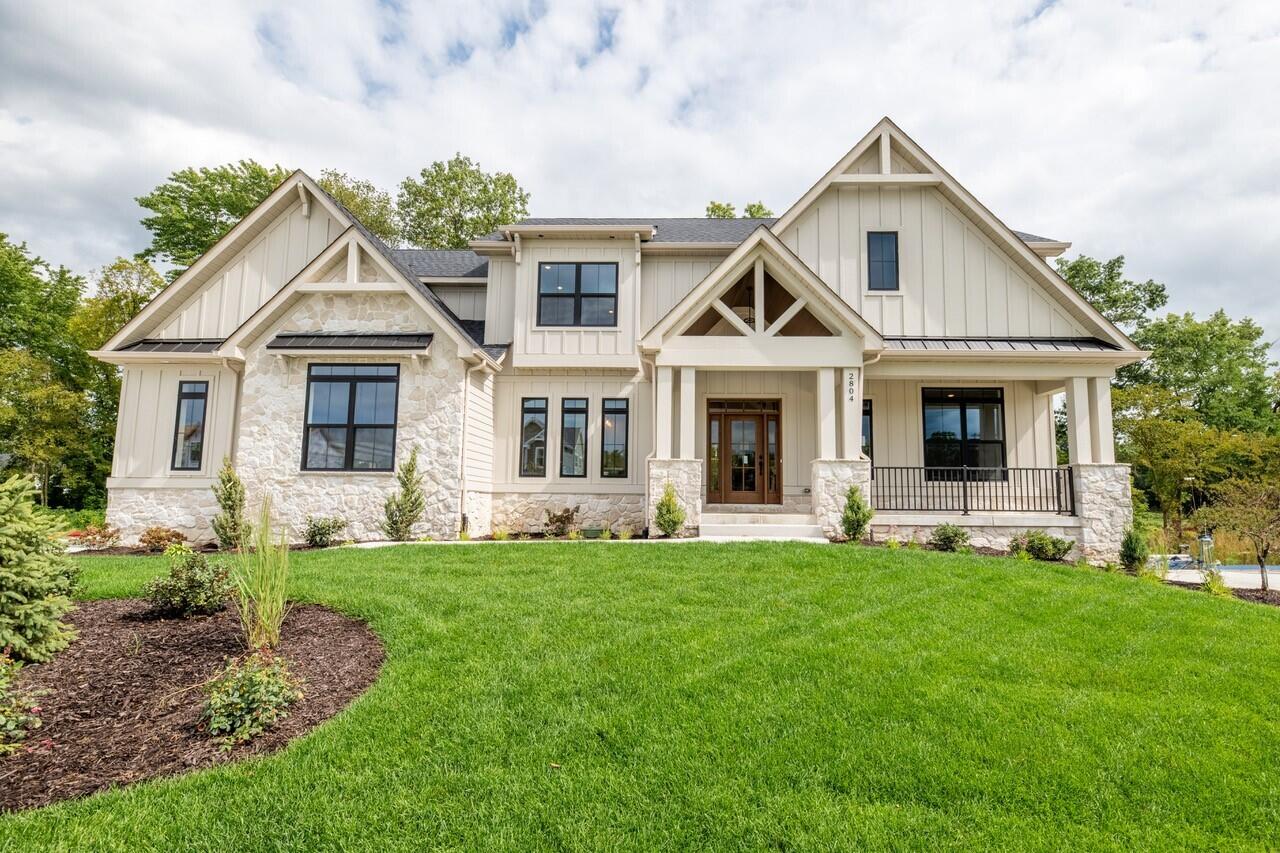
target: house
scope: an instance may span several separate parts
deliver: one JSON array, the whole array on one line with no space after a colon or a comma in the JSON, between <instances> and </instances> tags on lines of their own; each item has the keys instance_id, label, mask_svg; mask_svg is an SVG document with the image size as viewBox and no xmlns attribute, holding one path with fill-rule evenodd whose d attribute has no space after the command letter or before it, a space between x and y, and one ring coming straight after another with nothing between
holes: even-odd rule
<instances>
[{"instance_id":1,"label":"house","mask_svg":"<svg viewBox=\"0 0 1280 853\"><path fill-rule=\"evenodd\" d=\"M814 535L835 533L847 489L859 486L876 508L875 534L920 537L942 521L966 526L976 544L999 546L1032 527L1073 539L1090 559L1113 559L1131 515L1129 469L1114 460L1109 384L1116 369L1146 355L1047 265L1070 244L1011 230L886 117L776 220L628 217L523 220L474 241L463 251L389 249L304 173L297 171L123 328L96 356L124 369L107 519L130 540L153 523L176 527L195 540L211 539L212 483L224 457L231 458L253 499L269 494L277 517L297 537L308 515L343 516L354 539L376 538L397 465L418 449L428 505L419 533L440 538L542 528L547 511L578 506L581 527L649 527L657 498L669 482L687 511L687 525L705 535ZM1057 464L1053 398L1066 394L1069 463Z\"/></svg>"}]
</instances>

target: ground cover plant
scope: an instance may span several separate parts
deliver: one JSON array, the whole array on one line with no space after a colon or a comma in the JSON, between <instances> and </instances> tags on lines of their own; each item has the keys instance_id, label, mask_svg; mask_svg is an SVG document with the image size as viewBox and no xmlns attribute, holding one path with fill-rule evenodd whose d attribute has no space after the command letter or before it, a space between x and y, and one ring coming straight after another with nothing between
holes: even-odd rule
<instances>
[{"instance_id":1,"label":"ground cover plant","mask_svg":"<svg viewBox=\"0 0 1280 853\"><path fill-rule=\"evenodd\" d=\"M1280 611L1078 567L959 554L776 543L581 546L570 542L307 551L292 555L291 597L331 605L366 619L388 647L382 676L350 709L281 754L0 819L0 849L171 849L209 838L225 849L280 849L305 838L311 847L520 849L786 849L947 848L1068 849L1264 848L1272 842L1280 795L1267 781L1280 772L1280 722L1270 710L1280 690ZM89 595L131 596L166 566L152 557L85 557Z\"/></svg>"}]
</instances>

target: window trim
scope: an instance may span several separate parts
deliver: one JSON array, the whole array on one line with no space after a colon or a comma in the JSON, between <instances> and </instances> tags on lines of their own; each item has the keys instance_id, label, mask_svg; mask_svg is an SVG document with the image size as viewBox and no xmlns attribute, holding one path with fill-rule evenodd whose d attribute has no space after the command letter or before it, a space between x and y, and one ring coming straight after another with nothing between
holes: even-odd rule
<instances>
[{"instance_id":1,"label":"window trim","mask_svg":"<svg viewBox=\"0 0 1280 853\"><path fill-rule=\"evenodd\" d=\"M300 470L306 472L345 474L391 473L395 471L398 439L399 389L401 375L400 366L395 364L333 363L308 363L307 368L304 407ZM349 386L347 420L345 424L327 423L313 424L310 420L310 402L312 394L313 370L318 367L348 369L356 367L395 367L395 376L361 376L353 375L322 378L318 381L347 382ZM356 384L362 381L394 384L393 419L390 425L381 423L355 424ZM353 468L355 446L354 433L357 428L392 430L392 451L390 468ZM310 431L314 428L342 428L347 430L347 442L344 454L343 466L338 468L308 466L308 450Z\"/></svg>"},{"instance_id":2,"label":"window trim","mask_svg":"<svg viewBox=\"0 0 1280 853\"><path fill-rule=\"evenodd\" d=\"M560 450L560 464L558 470L558 477L568 479L583 479L587 477L589 472L589 459L590 397L562 397L560 411L561 415L559 440ZM583 415L583 463L582 474L565 473L565 462L568 457L565 451L564 437L566 428L565 419L568 414ZM575 405L571 410L569 406L570 401L574 401ZM576 405L577 400L582 402L580 407Z\"/></svg>"},{"instance_id":3,"label":"window trim","mask_svg":"<svg viewBox=\"0 0 1280 853\"><path fill-rule=\"evenodd\" d=\"M888 294L901 293L901 233L899 229L887 228L868 228L864 229L863 249L865 253L864 273L865 277L865 286L864 290L866 294ZM872 286L871 271L872 259L871 261L870 244L872 235L881 235L884 234L893 234L895 238L894 243L894 262L895 276L893 288Z\"/></svg>"},{"instance_id":4,"label":"window trim","mask_svg":"<svg viewBox=\"0 0 1280 853\"><path fill-rule=\"evenodd\" d=\"M630 413L630 398L602 398L601 405L600 478L605 479L627 479L629 475L629 459L631 422ZM626 427L623 431L622 458L622 466L621 473L607 473L605 466L605 440L606 432L603 421L611 415L620 413L626 416ZM611 412L608 408L609 403L622 403L622 408Z\"/></svg>"},{"instance_id":5,"label":"window trim","mask_svg":"<svg viewBox=\"0 0 1280 853\"><path fill-rule=\"evenodd\" d=\"M546 451L550 436L549 411L549 397L545 396L521 397L520 416L517 441L517 462L518 476L524 478L547 479L547 467ZM532 410L535 414L539 411L543 415L544 443L543 469L541 473L529 473L525 470L523 429L526 415L530 413L529 403L535 401L542 401L540 409L536 407Z\"/></svg>"},{"instance_id":6,"label":"window trim","mask_svg":"<svg viewBox=\"0 0 1280 853\"><path fill-rule=\"evenodd\" d=\"M175 410L175 417L170 461L171 465L170 470L178 472L198 472L202 470L204 458L203 453L207 434L209 407L209 380L187 380L179 378L178 382L177 399ZM183 400L202 399L204 403L201 428L202 436L199 461L194 467L180 466L176 464L178 460L177 453L179 446L179 437L178 428L182 410ZM202 385L202 390L197 393L183 391L183 385Z\"/></svg>"},{"instance_id":7,"label":"window trim","mask_svg":"<svg viewBox=\"0 0 1280 853\"><path fill-rule=\"evenodd\" d=\"M997 401L1000 407L1001 437L998 442L1001 450L1001 474L998 480L1006 480L1008 476L1008 462L1007 447L1008 439L1006 398L1005 387L1001 385L971 386L920 386L921 411L921 459L924 464L927 481L947 479L939 473L933 478L928 476L928 471L942 472L949 468L959 467L974 470L991 470L980 466L968 466L965 461L969 440L966 433L967 405L971 403L992 402L988 400L971 399L965 396L971 392L978 391L995 391L998 396ZM949 390L957 392L957 404L960 408L961 432L959 436L961 466L928 466L927 461L928 446L925 431L925 409L930 403L925 399L929 391L945 392ZM982 439L978 442L994 444L996 440Z\"/></svg>"},{"instance_id":8,"label":"window trim","mask_svg":"<svg viewBox=\"0 0 1280 853\"><path fill-rule=\"evenodd\" d=\"M619 304L619 293L620 287L618 262L596 261L540 261L537 265L538 270L534 285L535 297L535 328L562 329L577 328L607 330L616 330L620 328ZM566 324L545 322L543 318L542 304L544 295L541 291L541 273L544 265L571 265L575 266L574 277L574 290L572 294L544 294L548 297L558 299L573 299L573 321ZM582 269L583 265L610 266L614 268L614 291L612 295L596 294L582 294ZM584 298L613 298L613 322L606 324L586 324L582 322L582 302Z\"/></svg>"},{"instance_id":9,"label":"window trim","mask_svg":"<svg viewBox=\"0 0 1280 853\"><path fill-rule=\"evenodd\" d=\"M862 442L865 446L867 458L874 464L874 402L872 398L864 397L862 403L862 411L860 418L866 419L862 433ZM859 451L863 451L860 446Z\"/></svg>"}]
</instances>

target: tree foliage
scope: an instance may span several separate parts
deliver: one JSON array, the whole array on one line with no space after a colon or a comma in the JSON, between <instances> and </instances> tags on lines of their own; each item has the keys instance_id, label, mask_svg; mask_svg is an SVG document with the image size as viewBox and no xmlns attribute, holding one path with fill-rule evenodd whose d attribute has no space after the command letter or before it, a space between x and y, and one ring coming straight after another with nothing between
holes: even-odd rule
<instances>
[{"instance_id":1,"label":"tree foliage","mask_svg":"<svg viewBox=\"0 0 1280 853\"><path fill-rule=\"evenodd\" d=\"M415 447L406 462L401 465L397 474L399 490L387 498L384 505L385 519L383 526L384 533L390 540L407 541L412 538L412 528L420 519L425 509L425 498L422 491L423 476L418 472L418 453Z\"/></svg>"},{"instance_id":2,"label":"tree foliage","mask_svg":"<svg viewBox=\"0 0 1280 853\"><path fill-rule=\"evenodd\" d=\"M1107 318L1122 328L1131 329L1141 324L1153 312L1165 306L1168 300L1165 286L1150 279L1144 282L1137 282L1123 277L1125 260L1123 254L1104 262L1082 254L1071 261L1060 257L1056 262L1059 274Z\"/></svg>"},{"instance_id":3,"label":"tree foliage","mask_svg":"<svg viewBox=\"0 0 1280 853\"><path fill-rule=\"evenodd\" d=\"M42 503L48 504L51 479L72 469L69 462L82 453L87 426L84 397L70 389L59 380L50 364L23 350L0 350L0 453L9 455L9 468L27 471L34 475L39 483Z\"/></svg>"},{"instance_id":4,"label":"tree foliage","mask_svg":"<svg viewBox=\"0 0 1280 853\"><path fill-rule=\"evenodd\" d=\"M78 304L84 289L84 280L63 267L55 267L30 253L25 243L12 243L5 234L0 233L0 349L16 349L25 351L53 366L61 380L67 381L83 370L87 360L82 349L69 332L68 323Z\"/></svg>"},{"instance_id":5,"label":"tree foliage","mask_svg":"<svg viewBox=\"0 0 1280 853\"><path fill-rule=\"evenodd\" d=\"M1260 570L1262 590L1269 589L1267 561L1273 551L1280 549L1280 481L1273 476L1250 478L1234 478L1218 484L1213 489L1214 502L1197 512L1197 521L1209 528L1219 528L1238 534L1250 543Z\"/></svg>"},{"instance_id":6,"label":"tree foliage","mask_svg":"<svg viewBox=\"0 0 1280 853\"><path fill-rule=\"evenodd\" d=\"M31 499L32 485L26 478L12 477L0 484L0 650L8 648L15 659L27 662L45 661L68 644L75 631L60 620L72 608L71 597L76 585L76 569L63 554L57 535L57 523L51 517L36 512Z\"/></svg>"},{"instance_id":7,"label":"tree foliage","mask_svg":"<svg viewBox=\"0 0 1280 853\"><path fill-rule=\"evenodd\" d=\"M94 276L94 294L82 300L70 315L68 324L69 332L81 348L91 350L99 348L142 309L165 285L165 280L150 263L142 259L120 257L96 272Z\"/></svg>"},{"instance_id":8,"label":"tree foliage","mask_svg":"<svg viewBox=\"0 0 1280 853\"><path fill-rule=\"evenodd\" d=\"M747 203L744 208L743 217L748 218L771 218L776 215L761 201Z\"/></svg>"},{"instance_id":9,"label":"tree foliage","mask_svg":"<svg viewBox=\"0 0 1280 853\"><path fill-rule=\"evenodd\" d=\"M396 247L402 243L401 231L397 216L396 207L391 195L368 181L357 179L337 170L327 169L321 171L317 183L335 198L367 228L389 246Z\"/></svg>"},{"instance_id":10,"label":"tree foliage","mask_svg":"<svg viewBox=\"0 0 1280 853\"><path fill-rule=\"evenodd\" d=\"M527 216L529 193L523 190L509 172L485 173L476 162L460 154L446 162L438 161L421 170L418 180L410 177L401 182L395 203L404 241L417 247L464 249L470 240Z\"/></svg>"},{"instance_id":11,"label":"tree foliage","mask_svg":"<svg viewBox=\"0 0 1280 853\"><path fill-rule=\"evenodd\" d=\"M734 205L730 203L714 201L708 202L705 213L705 218L720 219L731 219L736 218L736 210Z\"/></svg>"},{"instance_id":12,"label":"tree foliage","mask_svg":"<svg viewBox=\"0 0 1280 853\"><path fill-rule=\"evenodd\" d=\"M242 482L236 473L228 457L224 457L216 482L212 487L213 494L219 508L211 523L220 548L224 550L239 550L249 538L251 534L251 526L245 519L245 505L246 493Z\"/></svg>"}]
</instances>

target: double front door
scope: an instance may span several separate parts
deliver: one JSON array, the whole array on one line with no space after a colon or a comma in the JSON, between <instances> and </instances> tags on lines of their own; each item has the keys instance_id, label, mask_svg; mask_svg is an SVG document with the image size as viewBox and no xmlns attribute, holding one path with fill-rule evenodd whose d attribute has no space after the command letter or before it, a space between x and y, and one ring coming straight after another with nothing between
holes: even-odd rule
<instances>
[{"instance_id":1,"label":"double front door","mask_svg":"<svg viewBox=\"0 0 1280 853\"><path fill-rule=\"evenodd\" d=\"M781 425L778 401L713 401L708 403L707 450L708 502L743 504L781 503Z\"/></svg>"}]
</instances>

